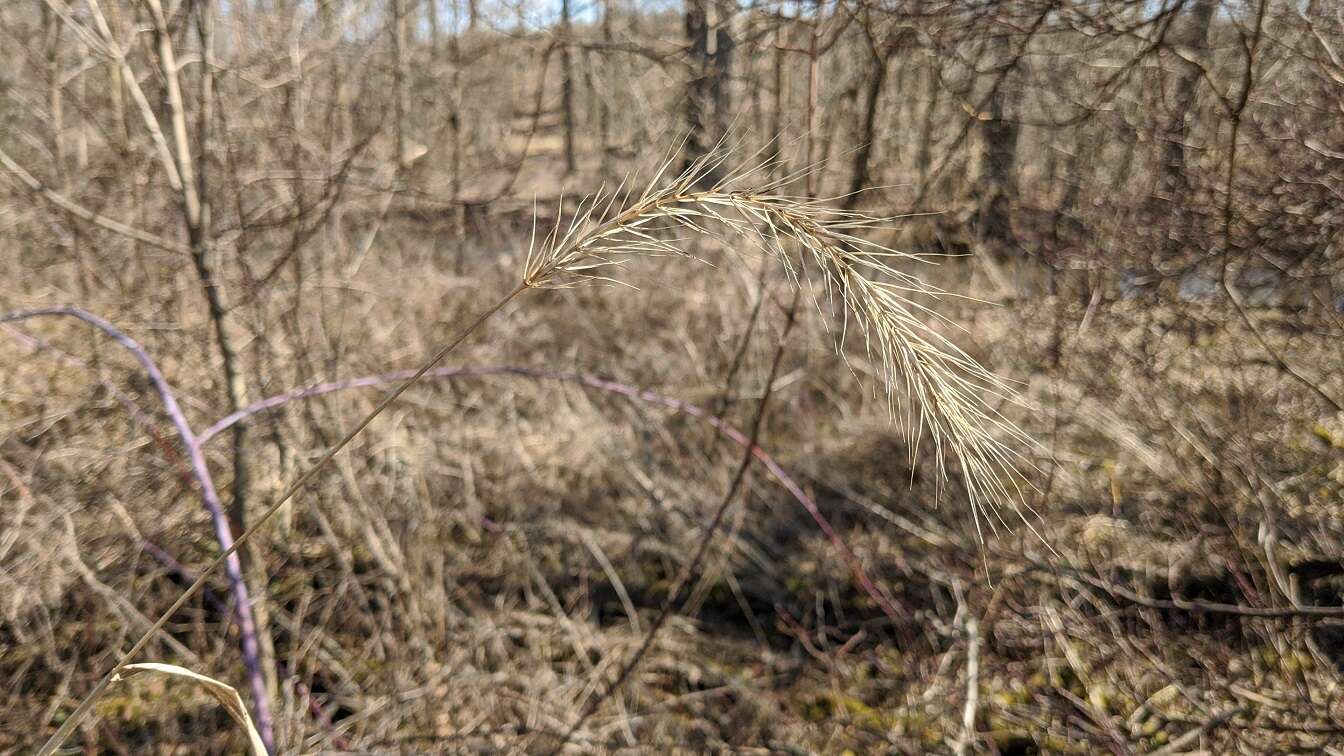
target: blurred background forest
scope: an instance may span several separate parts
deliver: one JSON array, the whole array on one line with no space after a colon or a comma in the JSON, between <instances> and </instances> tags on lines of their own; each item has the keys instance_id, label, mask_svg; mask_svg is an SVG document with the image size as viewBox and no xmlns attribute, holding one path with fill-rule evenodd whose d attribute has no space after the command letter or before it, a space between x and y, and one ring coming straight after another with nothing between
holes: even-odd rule
<instances>
[{"instance_id":1,"label":"blurred background forest","mask_svg":"<svg viewBox=\"0 0 1344 756\"><path fill-rule=\"evenodd\" d=\"M1344 24L1344 7L1329 0L684 0L10 0L0 4L0 752L32 752L219 549L220 522L235 535L374 406L385 390L352 386L247 414L250 404L307 386L410 368L520 279L535 214L542 233L565 219L574 198L727 145L730 165L766 161L787 192L893 220L872 237L908 253L953 255L910 270L958 295L930 305L939 331L1021 389L1025 402L1001 410L1040 443L1024 450L1034 517L976 531L961 485L938 486L931 448L909 448L860 354L834 359L840 321L809 307L790 317L787 280L764 266L730 266L710 243L695 251L711 265L641 260L621 287L560 290L505 310L449 360L467 372L425 379L390 408L243 549L236 581L219 574L171 620L143 657L180 664L238 687L275 751L919 753L1344 753ZM238 753L244 739L211 698L175 681L117 683L71 742L90 753ZM743 448L670 400L688 401L755 435L778 469L756 464L734 479ZM98 328L104 320L144 347L181 405L174 417L138 358ZM192 452L212 470L218 497L204 496Z\"/></svg>"}]
</instances>

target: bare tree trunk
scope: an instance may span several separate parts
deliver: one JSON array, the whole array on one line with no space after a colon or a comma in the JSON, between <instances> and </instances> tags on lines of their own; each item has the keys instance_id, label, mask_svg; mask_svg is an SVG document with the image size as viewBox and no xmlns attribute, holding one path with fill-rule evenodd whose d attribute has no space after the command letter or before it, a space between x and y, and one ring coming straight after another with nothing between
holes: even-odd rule
<instances>
[{"instance_id":1,"label":"bare tree trunk","mask_svg":"<svg viewBox=\"0 0 1344 756\"><path fill-rule=\"evenodd\" d=\"M458 0L450 0L448 65L449 69L448 106L448 125L450 141L449 172L449 229L451 238L460 239L464 233L464 215L460 197L461 133L459 118L461 95L459 25ZM439 14L439 0L426 0L431 65L429 76L436 80L441 76L442 66L443 31ZM461 260L460 254L454 259Z\"/></svg>"},{"instance_id":2,"label":"bare tree trunk","mask_svg":"<svg viewBox=\"0 0 1344 756\"><path fill-rule=\"evenodd\" d=\"M599 124L599 136L601 147L600 169L604 179L611 173L611 153L612 149L611 126L611 100L615 92L609 91L605 93L597 93L599 108L598 116ZM610 46L613 40L612 19L612 10L613 0L602 0L601 38L604 44ZM606 83L614 79L609 75L611 51L603 52L602 64L599 70L608 75L599 77L599 81Z\"/></svg>"},{"instance_id":3,"label":"bare tree trunk","mask_svg":"<svg viewBox=\"0 0 1344 756\"><path fill-rule=\"evenodd\" d=\"M685 18L685 29L690 48L691 72L685 101L687 132L685 160L690 162L708 153L722 139L726 126L724 122L730 107L731 98L729 82L735 44L724 24L715 0L688 0ZM712 170L703 180L709 183L716 181L718 177Z\"/></svg>"},{"instance_id":4,"label":"bare tree trunk","mask_svg":"<svg viewBox=\"0 0 1344 756\"><path fill-rule=\"evenodd\" d=\"M53 155L60 175L64 178L67 171L63 99L61 87L62 74L60 60L61 37L64 26L63 19L49 8L44 5L42 14L45 34L44 47L47 82L47 94Z\"/></svg>"},{"instance_id":5,"label":"bare tree trunk","mask_svg":"<svg viewBox=\"0 0 1344 756\"><path fill-rule=\"evenodd\" d=\"M1192 188L1188 172L1189 154L1189 120L1195 111L1200 80L1202 76L1201 67L1207 63L1208 40L1213 16L1220 0L1195 0L1192 11L1177 30L1169 35L1171 44L1183 49L1193 59L1181 61L1169 110L1170 119L1164 131L1163 164L1160 180L1160 192L1171 207L1171 223L1162 255L1172 258L1188 245L1193 218L1189 208Z\"/></svg>"},{"instance_id":6,"label":"bare tree trunk","mask_svg":"<svg viewBox=\"0 0 1344 756\"><path fill-rule=\"evenodd\" d=\"M209 196L208 155L217 97L214 39L214 12L211 0L197 0L195 6L197 31L203 64L200 69L196 132L197 191L200 198L201 212L199 234L207 246L213 234L213 218ZM207 290L207 298L224 368L230 413L248 405L248 390L240 356L227 331L225 300L214 270L209 265L206 248L197 253L198 245L193 241L193 258L198 260L197 269ZM253 589L253 610L262 670L269 700L277 700L280 689L267 597L268 573L259 543L251 542L240 553L244 570ZM252 425L244 421L234 428L232 436L234 472L231 488L233 516L242 530L250 520L251 476L249 440ZM297 77L289 93L296 134L303 126L302 79Z\"/></svg>"},{"instance_id":7,"label":"bare tree trunk","mask_svg":"<svg viewBox=\"0 0 1344 756\"><path fill-rule=\"evenodd\" d=\"M562 108L564 137L564 156L566 173L573 173L576 169L575 143L574 88L570 40L572 34L571 13L571 0L561 0L560 41L559 51L560 55Z\"/></svg>"},{"instance_id":8,"label":"bare tree trunk","mask_svg":"<svg viewBox=\"0 0 1344 756\"><path fill-rule=\"evenodd\" d=\"M64 25L63 19L49 8L43 7L44 51L47 82L47 98L50 123L52 155L62 192L67 197L71 197L74 186L68 152L62 82L61 48ZM87 258L81 226L77 225L72 227L71 236L74 256L80 261L76 273L82 293L88 299L93 289L93 275L97 266Z\"/></svg>"},{"instance_id":9,"label":"bare tree trunk","mask_svg":"<svg viewBox=\"0 0 1344 756\"><path fill-rule=\"evenodd\" d=\"M764 82L765 78L757 69L757 55L752 55L747 58L739 74L745 80L747 89L746 100L746 111L751 115L751 129L753 133L767 135L769 130L766 123L767 113L763 102ZM756 14L748 15L746 27L743 32L744 39L765 39L768 35L758 30L757 25L760 21Z\"/></svg>"},{"instance_id":10,"label":"bare tree trunk","mask_svg":"<svg viewBox=\"0 0 1344 756\"><path fill-rule=\"evenodd\" d=\"M851 208L858 204L861 191L869 186L870 178L870 165L874 141L876 137L876 118L890 66L891 50L885 43L880 49L876 46L871 48L871 66L867 79L864 102L864 118L857 148L854 153L849 191L843 203L846 208Z\"/></svg>"},{"instance_id":11,"label":"bare tree trunk","mask_svg":"<svg viewBox=\"0 0 1344 756\"><path fill-rule=\"evenodd\" d=\"M107 90L112 111L110 137L112 146L120 160L127 164L132 162L131 134L126 101L127 90L124 82L122 68L117 61L109 60L107 64ZM141 181L131 180L130 191L123 193L123 217L134 218L138 210L142 213L145 205L141 200ZM134 239L128 239L130 259L136 262L144 281L152 285L157 272L157 266L152 266L141 252L139 244ZM129 282L134 280L133 268L127 265L125 277L118 271L117 278L123 293L129 286ZM108 12L115 24L116 7L113 3ZM141 222L140 227L145 228L145 224Z\"/></svg>"},{"instance_id":12,"label":"bare tree trunk","mask_svg":"<svg viewBox=\"0 0 1344 756\"><path fill-rule=\"evenodd\" d=\"M977 234L982 242L987 244L992 254L1002 254L1012 245L1013 238L1008 211L1008 206L1017 191L1015 176L1016 156L1019 128L1017 122L1009 119L1006 112L1009 96L1008 77L990 95L982 120L980 183L981 189L977 214ZM1011 54L1008 37L1001 32L993 34L989 44L989 57L996 65L1012 65L1004 62Z\"/></svg>"},{"instance_id":13,"label":"bare tree trunk","mask_svg":"<svg viewBox=\"0 0 1344 756\"><path fill-rule=\"evenodd\" d=\"M806 174L807 197L815 197L818 191L821 166L817 164L817 136L819 113L818 109L820 82L820 35L824 0L814 0L814 16L809 28L809 42L808 53L809 73L807 103Z\"/></svg>"},{"instance_id":14,"label":"bare tree trunk","mask_svg":"<svg viewBox=\"0 0 1344 756\"><path fill-rule=\"evenodd\" d=\"M930 58L926 72L926 91L924 112L916 147L915 162L918 181L916 195L927 196L932 193L927 185L931 163L933 132L933 127L941 91L937 60Z\"/></svg>"},{"instance_id":15,"label":"bare tree trunk","mask_svg":"<svg viewBox=\"0 0 1344 756\"><path fill-rule=\"evenodd\" d=\"M328 105L324 115L322 127L325 156L328 161L332 160L335 153L338 128L336 105L339 97L339 81L342 77L342 70L339 56L331 60L331 70L328 78L327 99ZM330 38L334 33L335 2L318 3L316 11L317 24L324 38Z\"/></svg>"},{"instance_id":16,"label":"bare tree trunk","mask_svg":"<svg viewBox=\"0 0 1344 756\"><path fill-rule=\"evenodd\" d=\"M460 239L466 235L466 209L462 192L462 173L464 150L462 113L463 96L461 75L463 64L461 51L460 8L461 0L452 0L452 32L449 36L451 73L450 82L450 96L452 111L450 115L450 125L452 145L450 171L450 196L453 206L452 230L455 238ZM460 274L463 250L459 249L456 258Z\"/></svg>"},{"instance_id":17,"label":"bare tree trunk","mask_svg":"<svg viewBox=\"0 0 1344 756\"><path fill-rule=\"evenodd\" d=\"M188 132L186 101L181 88L181 74L166 16L159 0L146 0L153 23L158 63L163 72L173 148L164 155L164 168L170 173L170 181L178 191L183 222L187 234L192 261L202 287L221 362L229 410L233 413L247 404L247 392L239 355L227 325L228 306L215 267L208 188L206 152L214 98L212 68L214 64L211 36L213 14L208 1L203 0L197 8L197 22L203 65L196 125L196 150L194 154ZM233 433L234 473L231 514L241 531L247 528L250 479L247 448L248 429L236 426ZM260 690L252 690L258 718L266 720L263 736L269 749L274 749L270 724L269 704L276 660L263 615L257 620L259 665L262 669L263 679Z\"/></svg>"},{"instance_id":18,"label":"bare tree trunk","mask_svg":"<svg viewBox=\"0 0 1344 756\"><path fill-rule=\"evenodd\" d=\"M784 117L787 99L785 69L786 56L785 45L787 38L785 21L781 19L775 33L775 44L772 67L774 98L772 112L772 119L769 135L772 140L772 146L769 152L769 162L775 165L775 176L787 175L788 171L782 156L782 145L784 138Z\"/></svg>"},{"instance_id":19,"label":"bare tree trunk","mask_svg":"<svg viewBox=\"0 0 1344 756\"><path fill-rule=\"evenodd\" d=\"M393 54L394 116L394 130L397 166L404 171L409 166L411 158L407 131L408 127L409 87L406 28L406 0L392 0L391 7L393 17L391 26Z\"/></svg>"}]
</instances>

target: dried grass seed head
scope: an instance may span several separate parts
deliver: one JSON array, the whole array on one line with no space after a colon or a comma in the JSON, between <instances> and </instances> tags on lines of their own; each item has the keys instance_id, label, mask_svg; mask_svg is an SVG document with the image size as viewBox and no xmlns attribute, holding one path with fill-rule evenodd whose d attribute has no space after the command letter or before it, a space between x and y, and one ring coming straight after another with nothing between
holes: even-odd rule
<instances>
[{"instance_id":1,"label":"dried grass seed head","mask_svg":"<svg viewBox=\"0 0 1344 756\"><path fill-rule=\"evenodd\" d=\"M894 266L902 261L929 263L925 256L904 253L862 237L863 232L888 227L895 219L836 209L832 199L799 198L781 192L797 174L751 184L752 179L764 178L768 164L723 173L723 178L704 189L705 177L723 172L724 152L703 156L670 180L672 160L666 160L638 196L627 182L581 201L567 224L558 224L548 237L530 243L524 283L533 288L560 288L596 282L623 284L614 274L627 260L650 256L688 256L681 232L715 239L734 250L747 241L780 263L793 286L808 284L816 307L839 298L844 307L841 343L852 319L862 334L869 355L879 366L893 421L901 425L913 462L926 435L932 444L940 491L948 479L948 454L959 462L979 537L983 520L994 529L1005 523L1000 506L1007 505L1034 532L1022 494L1027 481L1018 467L1031 464L1016 448L1033 445L1031 439L995 408L995 401L1017 402L1016 391L932 326L929 319L948 321L921 301L954 296ZM806 271L813 267L821 276L824 294L811 287Z\"/></svg>"}]
</instances>

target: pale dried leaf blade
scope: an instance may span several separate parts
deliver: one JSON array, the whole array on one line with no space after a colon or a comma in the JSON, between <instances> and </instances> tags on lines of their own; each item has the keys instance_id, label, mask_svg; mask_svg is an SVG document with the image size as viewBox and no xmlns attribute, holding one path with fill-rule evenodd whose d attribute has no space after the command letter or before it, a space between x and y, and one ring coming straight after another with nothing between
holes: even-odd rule
<instances>
[{"instance_id":1,"label":"pale dried leaf blade","mask_svg":"<svg viewBox=\"0 0 1344 756\"><path fill-rule=\"evenodd\" d=\"M202 675L177 665L150 662L124 665L113 678L115 683L142 673L155 673L185 679L200 687L218 701L233 720L246 731L253 756L267 756L268 753L240 695L232 686L207 676Z\"/></svg>"}]
</instances>

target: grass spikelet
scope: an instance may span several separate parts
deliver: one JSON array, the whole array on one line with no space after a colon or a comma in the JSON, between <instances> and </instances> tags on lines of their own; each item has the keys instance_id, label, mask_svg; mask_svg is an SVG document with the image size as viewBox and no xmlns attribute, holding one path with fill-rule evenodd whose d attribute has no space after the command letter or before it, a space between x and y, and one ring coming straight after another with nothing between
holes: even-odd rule
<instances>
[{"instance_id":1,"label":"grass spikelet","mask_svg":"<svg viewBox=\"0 0 1344 756\"><path fill-rule=\"evenodd\" d=\"M979 537L982 519L994 529L1005 522L1000 507L1007 504L1030 529L1021 488L1028 483L1017 467L1030 463L1014 448L1032 441L994 407L995 400L1016 401L1016 391L928 324L928 319L944 319L923 302L953 296L894 266L903 261L929 263L925 258L892 249L861 237L865 230L886 227L895 219L835 209L833 200L794 197L781 192L791 177L770 180L751 188L744 188L766 165L730 173L707 188L700 188L704 180L722 167L723 154L710 154L665 182L672 161L665 162L639 196L623 188L598 193L578 206L569 222L529 248L524 285L533 288L560 288L596 282L624 283L615 276L625 262L641 256L689 256L675 230L710 237L732 249L746 240L778 261L795 287L803 287L810 267L821 273L824 296L810 288L817 309L838 296L844 307L841 341L852 320L861 331L870 357L880 368L892 420L901 425L913 461L926 434L932 443L940 488L947 483L949 455L959 462Z\"/></svg>"}]
</instances>

